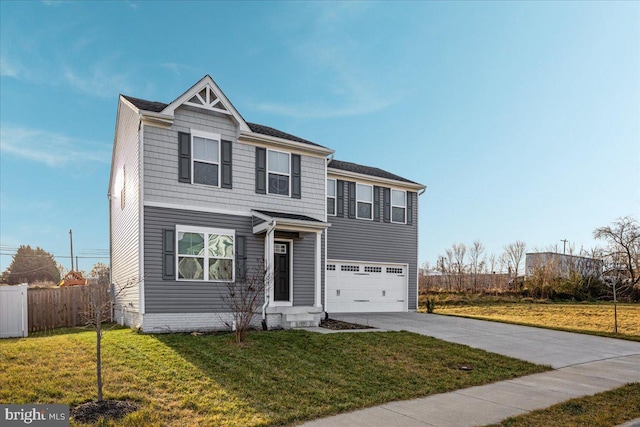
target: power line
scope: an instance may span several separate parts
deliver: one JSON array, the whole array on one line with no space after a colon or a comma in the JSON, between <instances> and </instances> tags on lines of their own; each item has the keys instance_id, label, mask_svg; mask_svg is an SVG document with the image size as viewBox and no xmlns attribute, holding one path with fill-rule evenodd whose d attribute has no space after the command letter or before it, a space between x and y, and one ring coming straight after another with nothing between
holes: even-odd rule
<instances>
[{"instance_id":1,"label":"power line","mask_svg":"<svg viewBox=\"0 0 640 427\"><path fill-rule=\"evenodd\" d=\"M86 259L108 259L111 257L108 255L104 255L102 256L96 255L94 256L75 256L72 258ZM28 258L37 258L48 257L48 255L21 255L21 257ZM51 254L55 259L63 258L67 259L71 258L69 255L60 255L60 256ZM14 253L0 253L0 256L13 256L16 254Z\"/></svg>"}]
</instances>

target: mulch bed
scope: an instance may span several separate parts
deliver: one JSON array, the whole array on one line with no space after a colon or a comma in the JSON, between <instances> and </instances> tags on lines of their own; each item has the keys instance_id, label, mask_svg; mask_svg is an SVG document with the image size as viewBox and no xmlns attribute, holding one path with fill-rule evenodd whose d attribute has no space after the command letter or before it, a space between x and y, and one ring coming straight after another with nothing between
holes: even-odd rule
<instances>
[{"instance_id":1,"label":"mulch bed","mask_svg":"<svg viewBox=\"0 0 640 427\"><path fill-rule=\"evenodd\" d=\"M94 423L103 418L107 420L119 419L138 409L137 405L134 402L126 401L106 400L101 402L92 401L81 404L71 410L71 416L77 421L84 423Z\"/></svg>"},{"instance_id":2,"label":"mulch bed","mask_svg":"<svg viewBox=\"0 0 640 427\"><path fill-rule=\"evenodd\" d=\"M319 326L325 328L333 330L345 330L366 329L376 329L374 327L359 324L346 322L330 319L325 319L321 321Z\"/></svg>"}]
</instances>

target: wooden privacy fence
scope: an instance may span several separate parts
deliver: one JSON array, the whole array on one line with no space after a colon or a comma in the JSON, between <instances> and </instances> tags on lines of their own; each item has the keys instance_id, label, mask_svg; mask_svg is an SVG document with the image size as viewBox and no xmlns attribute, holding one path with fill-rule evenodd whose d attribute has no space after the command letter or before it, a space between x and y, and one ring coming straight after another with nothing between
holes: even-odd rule
<instances>
[{"instance_id":1,"label":"wooden privacy fence","mask_svg":"<svg viewBox=\"0 0 640 427\"><path fill-rule=\"evenodd\" d=\"M84 326L89 319L94 319L96 308L103 307L102 318L106 321L112 321L112 312L109 300L109 286L85 285L69 287L28 289L28 322L29 332L43 331L63 327Z\"/></svg>"}]
</instances>

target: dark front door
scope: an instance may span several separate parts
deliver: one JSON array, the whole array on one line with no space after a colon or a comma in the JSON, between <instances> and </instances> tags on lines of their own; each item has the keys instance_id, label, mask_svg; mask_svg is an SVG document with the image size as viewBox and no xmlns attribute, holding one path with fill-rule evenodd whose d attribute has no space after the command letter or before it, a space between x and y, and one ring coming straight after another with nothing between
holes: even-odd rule
<instances>
[{"instance_id":1,"label":"dark front door","mask_svg":"<svg viewBox=\"0 0 640 427\"><path fill-rule=\"evenodd\" d=\"M289 243L281 242L275 242L274 264L274 301L290 301L290 253L289 255L290 250Z\"/></svg>"}]
</instances>

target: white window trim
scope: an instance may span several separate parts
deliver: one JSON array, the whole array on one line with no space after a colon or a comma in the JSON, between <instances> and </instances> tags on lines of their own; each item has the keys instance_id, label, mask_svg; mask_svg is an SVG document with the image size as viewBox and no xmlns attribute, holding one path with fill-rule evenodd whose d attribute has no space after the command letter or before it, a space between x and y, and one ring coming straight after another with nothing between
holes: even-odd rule
<instances>
[{"instance_id":1,"label":"white window trim","mask_svg":"<svg viewBox=\"0 0 640 427\"><path fill-rule=\"evenodd\" d=\"M337 214L337 180L333 178L327 178L326 189L327 187L326 196L327 199L332 198L334 201L334 206L333 213L329 213L327 212L327 215L332 216L336 216ZM334 196L329 196L328 193L329 185L328 181L332 180L333 182ZM326 209L324 210L327 211Z\"/></svg>"},{"instance_id":2,"label":"white window trim","mask_svg":"<svg viewBox=\"0 0 640 427\"><path fill-rule=\"evenodd\" d=\"M273 306L283 306L281 307L293 306L293 294L294 290L293 283L293 264L294 260L293 253L293 239L274 239L274 243L288 243L289 251L288 255L289 255L289 301L275 301L275 290L273 286L271 287L270 296L270 305Z\"/></svg>"},{"instance_id":3,"label":"white window trim","mask_svg":"<svg viewBox=\"0 0 640 427\"><path fill-rule=\"evenodd\" d=\"M390 219L392 223L406 224L407 212L407 200L408 196L407 191L394 189L390 189L390 204L391 206ZM404 192L405 194L405 203L402 207L402 205L394 205L393 202L393 192L395 191L400 192ZM393 209L394 207L403 208L404 210L404 218L402 222L393 220Z\"/></svg>"},{"instance_id":4,"label":"white window trim","mask_svg":"<svg viewBox=\"0 0 640 427\"><path fill-rule=\"evenodd\" d=\"M220 134L211 133L193 129L190 130L191 138L191 184L198 185L202 185L208 187L220 188L221 184L221 148L222 140ZM213 162L205 160L195 158L194 145L194 137L205 138L205 139L216 140L218 143L218 162ZM194 162L198 161L201 163L214 164L218 166L217 170L218 174L217 181L218 184L216 186L194 182Z\"/></svg>"},{"instance_id":5,"label":"white window trim","mask_svg":"<svg viewBox=\"0 0 640 427\"><path fill-rule=\"evenodd\" d=\"M267 149L266 156L266 180L267 194L284 197L291 197L291 188L292 184L291 173L291 153L289 152L281 151L277 150ZM275 152L285 154L288 156L289 171L288 175L280 172L270 172L269 167L269 152ZM287 195L275 193L271 193L269 189L269 174L272 174L283 176L288 176L288 193Z\"/></svg>"},{"instance_id":6,"label":"white window trim","mask_svg":"<svg viewBox=\"0 0 640 427\"><path fill-rule=\"evenodd\" d=\"M359 219L368 220L373 221L374 215L373 208L374 210L374 187L373 185L356 182L356 204L355 208L356 212L356 218ZM372 198L371 202L359 199L358 185L367 186L371 188L371 198ZM358 203L367 203L371 205L371 218L362 217L358 216Z\"/></svg>"},{"instance_id":7,"label":"white window trim","mask_svg":"<svg viewBox=\"0 0 640 427\"><path fill-rule=\"evenodd\" d=\"M231 229L226 229L199 227L180 225L176 225L175 238L176 281L185 282L194 282L201 283L205 282L212 283L220 283L227 282L227 280L209 280L208 277L209 273L208 264L209 259L232 259L232 276L231 281L235 283L236 258L235 260L236 244L236 239L235 230ZM205 235L204 257L192 255L183 255L179 254L179 232L197 233ZM233 248L231 257L209 257L208 252L208 235L212 234L232 236L233 238ZM200 258L204 258L204 278L201 280L179 278L179 257Z\"/></svg>"}]
</instances>

